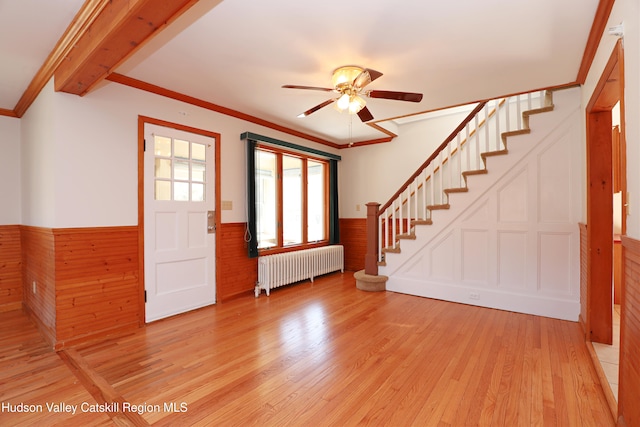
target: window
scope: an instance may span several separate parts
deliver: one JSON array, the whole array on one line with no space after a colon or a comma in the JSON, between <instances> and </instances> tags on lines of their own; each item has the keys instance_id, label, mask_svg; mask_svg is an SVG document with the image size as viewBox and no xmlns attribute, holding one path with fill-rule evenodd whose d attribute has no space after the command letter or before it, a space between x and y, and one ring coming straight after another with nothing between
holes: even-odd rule
<instances>
[{"instance_id":1,"label":"window","mask_svg":"<svg viewBox=\"0 0 640 427\"><path fill-rule=\"evenodd\" d=\"M321 160L269 147L258 146L255 151L255 193L257 245L262 250L299 246L328 240L327 226L328 220L328 162Z\"/></svg>"},{"instance_id":2,"label":"window","mask_svg":"<svg viewBox=\"0 0 640 427\"><path fill-rule=\"evenodd\" d=\"M154 200L195 201L205 201L206 171L206 148L204 144L155 135L154 140Z\"/></svg>"}]
</instances>

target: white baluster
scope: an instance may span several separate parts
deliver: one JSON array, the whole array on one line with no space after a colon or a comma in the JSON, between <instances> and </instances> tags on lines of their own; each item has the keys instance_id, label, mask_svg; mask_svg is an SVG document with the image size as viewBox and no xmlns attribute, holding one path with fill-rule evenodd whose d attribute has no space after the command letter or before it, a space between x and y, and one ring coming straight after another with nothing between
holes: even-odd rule
<instances>
[{"instance_id":1,"label":"white baluster","mask_svg":"<svg viewBox=\"0 0 640 427\"><path fill-rule=\"evenodd\" d=\"M522 114L521 99L521 95L518 96L517 109L517 128L518 130L522 129Z\"/></svg>"},{"instance_id":2,"label":"white baluster","mask_svg":"<svg viewBox=\"0 0 640 427\"><path fill-rule=\"evenodd\" d=\"M510 110L511 98L506 98L505 108L506 116L506 130L507 132L511 130L510 114Z\"/></svg>"},{"instance_id":3,"label":"white baluster","mask_svg":"<svg viewBox=\"0 0 640 427\"><path fill-rule=\"evenodd\" d=\"M430 182L430 191L431 189L430 196L430 202L432 202L427 204L435 204L435 183L434 185L435 177L435 166L432 164L435 162L432 162L430 177L429 176Z\"/></svg>"},{"instance_id":4,"label":"white baluster","mask_svg":"<svg viewBox=\"0 0 640 427\"><path fill-rule=\"evenodd\" d=\"M429 173L428 172L429 166L428 166L424 169L422 179L423 184L422 189L423 187L423 197L422 201L423 201L422 205L423 217L425 220L428 218L428 214L426 206L428 205L428 194L427 190Z\"/></svg>"},{"instance_id":5,"label":"white baluster","mask_svg":"<svg viewBox=\"0 0 640 427\"><path fill-rule=\"evenodd\" d=\"M377 256L378 262L382 262L382 258L383 238L383 215L378 216L378 233Z\"/></svg>"},{"instance_id":6,"label":"white baluster","mask_svg":"<svg viewBox=\"0 0 640 427\"><path fill-rule=\"evenodd\" d=\"M471 149L469 141L470 139L470 133L469 126L468 122L465 128L466 135L465 142L466 159L467 163L466 166L466 170L470 170L472 169L471 162Z\"/></svg>"},{"instance_id":7,"label":"white baluster","mask_svg":"<svg viewBox=\"0 0 640 427\"><path fill-rule=\"evenodd\" d=\"M397 232L396 210L395 206L397 204L396 203L397 199L393 201L392 206L392 222L391 227L392 225L391 243L394 248L395 248Z\"/></svg>"},{"instance_id":8,"label":"white baluster","mask_svg":"<svg viewBox=\"0 0 640 427\"><path fill-rule=\"evenodd\" d=\"M484 117L485 145L485 149L487 152L491 151L490 145L489 134L489 107L488 102L486 102L484 108Z\"/></svg>"},{"instance_id":9,"label":"white baluster","mask_svg":"<svg viewBox=\"0 0 640 427\"><path fill-rule=\"evenodd\" d=\"M501 109L499 101L500 100L496 100L496 108L495 106L496 112L495 116L496 118L495 124L496 130L496 149L498 150L502 148L501 141L500 117Z\"/></svg>"},{"instance_id":10,"label":"white baluster","mask_svg":"<svg viewBox=\"0 0 640 427\"><path fill-rule=\"evenodd\" d=\"M453 188L454 186L453 181L453 177L452 156L452 147L453 141L450 141L447 145L448 152L447 155L447 160L448 178L448 182L447 187L449 188Z\"/></svg>"},{"instance_id":11,"label":"white baluster","mask_svg":"<svg viewBox=\"0 0 640 427\"><path fill-rule=\"evenodd\" d=\"M461 164L462 154L461 135L459 132L456 137L457 145L456 156L457 168L457 172L459 176L459 187L462 187L463 182L462 173L462 162Z\"/></svg>"},{"instance_id":12,"label":"white baluster","mask_svg":"<svg viewBox=\"0 0 640 427\"><path fill-rule=\"evenodd\" d=\"M419 202L418 204L419 199L418 195L419 185L419 175L414 181L414 185L416 186L416 190L415 192L416 198L413 204L413 208L415 212L413 217L417 220L421 218L418 218L418 208Z\"/></svg>"},{"instance_id":13,"label":"white baluster","mask_svg":"<svg viewBox=\"0 0 640 427\"><path fill-rule=\"evenodd\" d=\"M400 194L399 199L399 206L398 210L399 218L399 232L398 234L400 235L404 233L403 214L403 208L404 204L403 201L404 191ZM396 241L394 238L394 245Z\"/></svg>"},{"instance_id":14,"label":"white baluster","mask_svg":"<svg viewBox=\"0 0 640 427\"><path fill-rule=\"evenodd\" d=\"M389 236L391 232L391 225L389 220L390 216L389 208L388 207L385 211L385 238L385 242L384 246L385 248L389 247Z\"/></svg>"},{"instance_id":15,"label":"white baluster","mask_svg":"<svg viewBox=\"0 0 640 427\"><path fill-rule=\"evenodd\" d=\"M473 135L476 154L476 169L480 169L480 162L481 158L480 153L480 141L479 134L480 136L479 127L478 114L476 114L475 117L475 131Z\"/></svg>"}]
</instances>

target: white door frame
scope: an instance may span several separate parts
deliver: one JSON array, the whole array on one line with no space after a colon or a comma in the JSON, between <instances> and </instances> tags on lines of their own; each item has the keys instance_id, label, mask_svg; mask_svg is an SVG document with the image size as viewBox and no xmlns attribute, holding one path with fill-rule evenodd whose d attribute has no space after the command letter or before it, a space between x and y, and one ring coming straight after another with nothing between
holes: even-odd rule
<instances>
[{"instance_id":1,"label":"white door frame","mask_svg":"<svg viewBox=\"0 0 640 427\"><path fill-rule=\"evenodd\" d=\"M145 189L144 174L145 124L150 124L167 127L213 138L215 139L215 204L216 208L215 213L215 224L219 231L221 220L220 208L221 204L220 157L220 134L215 132L209 131L149 117L139 115L138 120L138 231L138 271L139 283L138 306L138 320L139 326L144 326L146 316L145 309L145 261L144 257L145 241L144 218L144 187ZM218 299L218 285L220 277L220 272L218 266L220 242L220 232L215 232L215 252L214 261L216 265L215 271L216 289L216 302Z\"/></svg>"}]
</instances>

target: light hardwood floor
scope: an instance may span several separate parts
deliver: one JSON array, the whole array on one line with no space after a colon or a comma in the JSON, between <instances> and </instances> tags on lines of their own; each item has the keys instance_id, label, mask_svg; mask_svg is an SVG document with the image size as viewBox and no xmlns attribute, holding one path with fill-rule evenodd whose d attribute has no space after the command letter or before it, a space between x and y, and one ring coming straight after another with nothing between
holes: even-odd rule
<instances>
[{"instance_id":1,"label":"light hardwood floor","mask_svg":"<svg viewBox=\"0 0 640 427\"><path fill-rule=\"evenodd\" d=\"M56 354L50 350L22 312L0 313L0 403L43 405L43 411L29 414L0 411L0 425L175 425L348 426L352 425L425 426L612 426L613 420L578 324L391 293L369 293L357 290L351 273L336 274L273 291L270 297L245 297L147 325L136 332L94 343L79 345ZM99 413L60 414L48 413L47 402L62 402L107 410ZM118 402L118 411L103 405Z\"/></svg>"}]
</instances>

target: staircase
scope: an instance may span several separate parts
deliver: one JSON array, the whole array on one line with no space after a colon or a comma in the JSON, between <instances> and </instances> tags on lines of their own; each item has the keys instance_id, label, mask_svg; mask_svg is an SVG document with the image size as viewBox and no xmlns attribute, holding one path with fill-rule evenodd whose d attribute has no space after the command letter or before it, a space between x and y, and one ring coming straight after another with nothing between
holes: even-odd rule
<instances>
[{"instance_id":1,"label":"staircase","mask_svg":"<svg viewBox=\"0 0 640 427\"><path fill-rule=\"evenodd\" d=\"M479 103L441 145L378 212L378 230L377 255L380 274L388 276L387 290L457 302L577 321L579 310L579 236L577 224L580 220L582 186L580 95L576 88L556 92L542 91Z\"/></svg>"}]
</instances>

